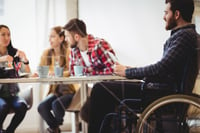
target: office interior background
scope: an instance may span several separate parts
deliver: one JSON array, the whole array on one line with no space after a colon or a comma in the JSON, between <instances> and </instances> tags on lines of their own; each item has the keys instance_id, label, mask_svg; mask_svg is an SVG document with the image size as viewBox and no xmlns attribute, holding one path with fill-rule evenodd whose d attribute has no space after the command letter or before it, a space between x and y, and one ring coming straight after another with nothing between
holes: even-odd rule
<instances>
[{"instance_id":1,"label":"office interior background","mask_svg":"<svg viewBox=\"0 0 200 133\"><path fill-rule=\"evenodd\" d=\"M50 46L48 40L50 28L59 25L63 26L67 23L69 19L77 17L85 21L87 27L87 31L97 37L103 38L108 41L116 52L117 57L120 63L130 66L141 66L156 62L160 59L162 55L163 45L168 37L170 36L170 32L165 30L165 23L163 19L165 4L163 0L88 0L16 0L0 0L0 23L9 26L11 33L12 42L15 47L24 51L28 57L32 71L34 72L39 62L42 51ZM38 84L33 84L34 88L34 101L32 109L27 114L25 119L18 129L19 132L28 131L39 132L40 125L39 116L37 112L37 106L43 95L41 95ZM195 0L195 13L193 21L197 26L197 30L200 34L200 0ZM70 124L70 114L66 114L66 122ZM9 123L8 119L5 124Z\"/></svg>"}]
</instances>

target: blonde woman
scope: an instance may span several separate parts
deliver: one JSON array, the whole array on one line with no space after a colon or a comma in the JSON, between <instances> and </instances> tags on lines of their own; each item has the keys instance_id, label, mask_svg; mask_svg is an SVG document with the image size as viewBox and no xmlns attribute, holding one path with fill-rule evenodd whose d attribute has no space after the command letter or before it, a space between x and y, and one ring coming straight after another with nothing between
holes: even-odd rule
<instances>
[{"instance_id":1,"label":"blonde woman","mask_svg":"<svg viewBox=\"0 0 200 133\"><path fill-rule=\"evenodd\" d=\"M65 109L69 105L76 90L76 89L75 85L50 85L48 96L40 103L38 107L38 111L42 118L45 120L49 127L48 127L46 132L49 133L59 133L60 131L59 127L63 122L63 118L65 114ZM49 40L51 47L43 52L43 54L40 61L40 66L48 65L49 67L49 75L54 75L54 69L55 65L59 65L59 66L64 68L63 75L65 77L69 76L69 60L70 49L67 44L65 40L65 36L63 30L62 32L62 27L58 26L52 28L50 33Z\"/></svg>"}]
</instances>

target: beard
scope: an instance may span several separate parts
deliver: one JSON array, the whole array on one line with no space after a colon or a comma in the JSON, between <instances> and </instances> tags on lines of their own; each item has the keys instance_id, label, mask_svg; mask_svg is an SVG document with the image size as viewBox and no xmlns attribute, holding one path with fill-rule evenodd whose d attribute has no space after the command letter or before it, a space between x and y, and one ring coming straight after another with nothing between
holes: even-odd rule
<instances>
[{"instance_id":1,"label":"beard","mask_svg":"<svg viewBox=\"0 0 200 133\"><path fill-rule=\"evenodd\" d=\"M76 48L78 44L78 42L76 40L74 43L69 46L72 48Z\"/></svg>"},{"instance_id":2,"label":"beard","mask_svg":"<svg viewBox=\"0 0 200 133\"><path fill-rule=\"evenodd\" d=\"M173 17L166 22L166 28L165 26L166 30L170 30L174 29L177 25L177 22L176 21Z\"/></svg>"}]
</instances>

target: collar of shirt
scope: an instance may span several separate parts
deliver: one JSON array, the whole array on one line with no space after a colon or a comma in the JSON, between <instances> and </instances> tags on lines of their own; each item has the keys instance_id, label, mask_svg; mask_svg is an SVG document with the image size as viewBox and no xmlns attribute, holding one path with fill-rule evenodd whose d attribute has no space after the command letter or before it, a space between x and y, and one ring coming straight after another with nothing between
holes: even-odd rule
<instances>
[{"instance_id":1,"label":"collar of shirt","mask_svg":"<svg viewBox=\"0 0 200 133\"><path fill-rule=\"evenodd\" d=\"M97 44L97 40L95 39L93 35L89 34L88 37L88 53L87 51L88 54L92 52L95 45Z\"/></svg>"},{"instance_id":2,"label":"collar of shirt","mask_svg":"<svg viewBox=\"0 0 200 133\"><path fill-rule=\"evenodd\" d=\"M192 28L195 29L195 25L194 24L190 24L185 26L172 30L171 32L171 36L172 35L176 32L182 29Z\"/></svg>"}]
</instances>

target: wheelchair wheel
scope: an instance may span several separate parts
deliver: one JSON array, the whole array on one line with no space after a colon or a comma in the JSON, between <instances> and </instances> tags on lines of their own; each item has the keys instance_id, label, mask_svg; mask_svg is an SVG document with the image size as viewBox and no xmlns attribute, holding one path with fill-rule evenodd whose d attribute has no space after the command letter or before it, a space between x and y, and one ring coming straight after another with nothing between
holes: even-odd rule
<instances>
[{"instance_id":1,"label":"wheelchair wheel","mask_svg":"<svg viewBox=\"0 0 200 133\"><path fill-rule=\"evenodd\" d=\"M172 95L166 96L155 101L146 108L142 113L140 117L137 122L136 131L138 133L188 133L189 131L189 126L188 122L192 120L198 120L198 123L196 123L192 125L198 124L196 126L200 127L200 118L196 117L197 116L191 117L188 113L188 109L192 106L196 108L199 115L200 115L200 98L195 96L184 95L180 94L174 94L176 95ZM176 112L178 110L176 110L174 114L170 110L171 106L172 108L174 107L180 111ZM166 113L166 108L169 112L170 113ZM172 130L171 127L175 127ZM200 128L196 130L198 130L197 133Z\"/></svg>"}]
</instances>

